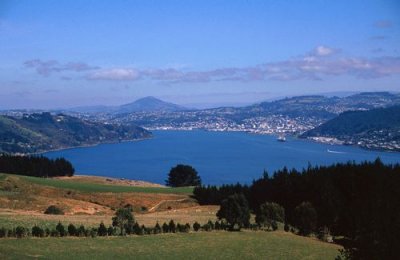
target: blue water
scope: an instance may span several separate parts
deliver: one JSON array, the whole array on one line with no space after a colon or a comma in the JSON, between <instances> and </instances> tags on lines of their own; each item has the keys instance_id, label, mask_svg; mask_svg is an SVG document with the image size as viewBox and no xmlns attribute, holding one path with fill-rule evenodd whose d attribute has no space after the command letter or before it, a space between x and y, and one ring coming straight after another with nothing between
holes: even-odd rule
<instances>
[{"instance_id":1,"label":"blue water","mask_svg":"<svg viewBox=\"0 0 400 260\"><path fill-rule=\"evenodd\" d=\"M278 142L274 136L264 135L255 135L238 132L175 131L153 131L154 138L146 140L111 144L104 144L92 147L77 148L45 153L44 155L52 158L59 157L64 157L72 162L78 174L106 176L150 181L163 184L171 167L179 163L189 164L196 168L205 184L242 183L248 183L262 176L264 169L271 173L275 170L284 167L301 169L309 164L316 165L327 165L337 162L373 160L379 156L385 163L400 163L400 153L381 152L364 150L356 147L321 144L309 141L290 138L284 143Z\"/></svg>"}]
</instances>

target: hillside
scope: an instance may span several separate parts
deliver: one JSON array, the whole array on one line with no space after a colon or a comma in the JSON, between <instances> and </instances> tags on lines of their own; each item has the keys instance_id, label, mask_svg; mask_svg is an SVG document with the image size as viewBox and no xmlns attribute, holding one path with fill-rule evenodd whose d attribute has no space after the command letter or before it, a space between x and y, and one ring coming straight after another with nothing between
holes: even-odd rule
<instances>
[{"instance_id":1,"label":"hillside","mask_svg":"<svg viewBox=\"0 0 400 260\"><path fill-rule=\"evenodd\" d=\"M74 112L86 114L121 114L141 112L171 112L187 110L187 108L168 102L161 100L151 96L147 96L136 100L130 103L124 104L117 106L107 106L103 105L93 106L85 106L72 108L62 111L66 113L72 113Z\"/></svg>"},{"instance_id":2,"label":"hillside","mask_svg":"<svg viewBox=\"0 0 400 260\"><path fill-rule=\"evenodd\" d=\"M12 228L20 225L31 228L35 225L52 229L60 222L65 226L71 223L77 226L96 227L102 222L109 227L115 209L129 204L133 206L135 218L139 223L151 227L157 222L161 224L173 220L177 223L188 223L192 226L196 221L202 224L217 220L216 216L219 206L199 206L192 196L192 187L178 188L156 187L152 184L129 181L121 182L115 179L87 176L80 176L69 178L48 179L4 174L0 174L0 227ZM166 233L161 235L129 236L118 237L114 236L92 238L80 237L8 239L2 239L0 247L0 259L18 259L31 257L56 258L103 259L116 258L175 259L184 256L195 259L213 258L278 259L283 258L332 259L339 254L340 245L328 243L282 231L281 225L277 232L254 231L246 230L242 232L215 231L209 232L202 231L196 232L192 230L188 233ZM64 211L66 215L49 215L42 212L50 205L56 205ZM240 250L245 246L248 250ZM146 186L135 186L138 184Z\"/></svg>"},{"instance_id":3,"label":"hillside","mask_svg":"<svg viewBox=\"0 0 400 260\"><path fill-rule=\"evenodd\" d=\"M148 112L161 111L168 112L185 110L185 108L181 106L171 103L163 101L154 97L148 96L150 97L145 97L137 100L131 103L122 105L117 108L115 112L116 113L122 113L143 112Z\"/></svg>"},{"instance_id":4,"label":"hillside","mask_svg":"<svg viewBox=\"0 0 400 260\"><path fill-rule=\"evenodd\" d=\"M200 110L193 110L166 112L138 113L128 113L116 115L108 115L107 119L111 121L138 124L150 129L177 129L181 130L202 129L224 131L242 131L265 134L279 134L284 133L298 135L303 133L329 120L346 111L359 110L365 110L396 105L400 105L400 95L387 92L371 92L367 93L362 93L346 97L330 97L315 95L290 97L270 102L263 102L249 106L243 107L224 107Z\"/></svg>"},{"instance_id":5,"label":"hillside","mask_svg":"<svg viewBox=\"0 0 400 260\"><path fill-rule=\"evenodd\" d=\"M150 132L140 127L129 125L130 126L92 122L61 114L53 115L49 113L35 113L37 114L23 115L22 117L0 116L0 152L21 153L32 153L55 149L88 145L92 145L107 142L113 142L143 138L147 138L151 136Z\"/></svg>"},{"instance_id":6,"label":"hillside","mask_svg":"<svg viewBox=\"0 0 400 260\"><path fill-rule=\"evenodd\" d=\"M393 107L373 109L366 111L351 111L342 113L337 117L303 134L301 137L308 138L321 138L319 137L335 138L348 144L356 144L368 148L378 148L392 150L400 150L400 106L393 106Z\"/></svg>"}]
</instances>

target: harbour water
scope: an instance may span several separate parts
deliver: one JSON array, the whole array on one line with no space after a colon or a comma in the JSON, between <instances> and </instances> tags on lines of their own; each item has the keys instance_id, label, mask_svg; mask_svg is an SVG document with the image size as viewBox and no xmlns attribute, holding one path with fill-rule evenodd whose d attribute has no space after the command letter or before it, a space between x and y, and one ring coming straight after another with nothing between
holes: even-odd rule
<instances>
[{"instance_id":1,"label":"harbour water","mask_svg":"<svg viewBox=\"0 0 400 260\"><path fill-rule=\"evenodd\" d=\"M357 147L323 144L287 137L286 142L278 142L276 136L264 135L255 135L239 132L176 131L153 131L154 138L140 141L127 142L69 149L45 153L44 155L51 158L64 157L72 162L78 174L96 175L149 181L163 184L171 167L177 164L190 164L198 171L204 184L250 183L254 179L261 177L265 169L270 173L285 166L289 168L301 169L309 165L327 165L338 162L374 160L379 156L384 163L400 163L400 153L385 152L365 150Z\"/></svg>"}]
</instances>

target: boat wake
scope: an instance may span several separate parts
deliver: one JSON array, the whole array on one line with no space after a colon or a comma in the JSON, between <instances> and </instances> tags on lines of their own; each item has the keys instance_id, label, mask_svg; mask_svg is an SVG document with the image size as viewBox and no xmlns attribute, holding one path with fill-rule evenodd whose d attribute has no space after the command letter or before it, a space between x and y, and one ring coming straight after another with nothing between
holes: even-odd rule
<instances>
[{"instance_id":1,"label":"boat wake","mask_svg":"<svg viewBox=\"0 0 400 260\"><path fill-rule=\"evenodd\" d=\"M340 154L344 154L347 152L336 151L327 149L327 152L330 153Z\"/></svg>"}]
</instances>

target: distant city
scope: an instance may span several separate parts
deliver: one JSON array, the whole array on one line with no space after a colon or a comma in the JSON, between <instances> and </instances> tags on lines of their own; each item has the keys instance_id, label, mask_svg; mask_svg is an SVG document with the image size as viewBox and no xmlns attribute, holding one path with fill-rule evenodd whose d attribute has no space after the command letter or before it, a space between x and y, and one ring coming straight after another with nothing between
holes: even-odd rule
<instances>
[{"instance_id":1,"label":"distant city","mask_svg":"<svg viewBox=\"0 0 400 260\"><path fill-rule=\"evenodd\" d=\"M390 107L400 105L400 95L387 92L366 92L345 97L307 96L301 96L282 99L271 102L264 102L244 107L224 107L198 110L190 109L151 97L142 98L132 103L116 107L99 106L95 107L85 107L67 110L49 111L56 115L60 113L91 121L106 124L129 125L137 125L149 130L191 130L200 129L210 131L240 131L258 134L289 135L300 137L323 143L355 145L370 149L393 150L400 150L399 138L400 134L399 122L390 121L388 125L375 127L371 129L364 129L360 132L350 134L333 132L326 134L318 133L310 134L310 131L334 119L343 112L350 111L367 111L373 109ZM25 114L44 112L39 110L8 110L0 112L4 115L20 118ZM353 128L351 125L346 128Z\"/></svg>"}]
</instances>

